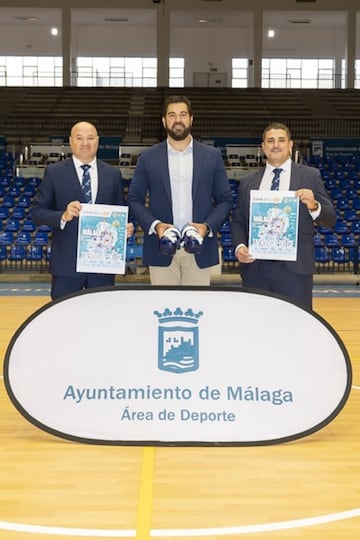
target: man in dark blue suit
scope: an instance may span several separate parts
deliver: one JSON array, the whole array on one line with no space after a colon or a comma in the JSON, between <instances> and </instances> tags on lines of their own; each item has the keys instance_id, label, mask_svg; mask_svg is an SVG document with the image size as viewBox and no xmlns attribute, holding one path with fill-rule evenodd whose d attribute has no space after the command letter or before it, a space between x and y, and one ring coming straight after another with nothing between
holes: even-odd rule
<instances>
[{"instance_id":1,"label":"man in dark blue suit","mask_svg":"<svg viewBox=\"0 0 360 540\"><path fill-rule=\"evenodd\" d=\"M37 225L46 225L52 227L52 237L50 263L50 270L52 274L51 295L53 299L84 289L114 285L115 279L114 274L86 273L76 272L78 229L78 218L81 211L82 203L87 202L110 205L125 205L121 173L118 169L96 158L96 154L98 149L99 139L96 127L87 122L79 122L72 127L69 141L72 152L72 157L60 162L47 166L43 179L37 190L32 210L32 218ZM82 185L84 172L83 165L89 165L86 168L89 175L91 199L87 200ZM127 224L127 236L131 235L133 228L132 224Z\"/></svg>"},{"instance_id":2,"label":"man in dark blue suit","mask_svg":"<svg viewBox=\"0 0 360 540\"><path fill-rule=\"evenodd\" d=\"M314 223L331 228L336 222L336 212L326 191L319 171L314 168L295 163L291 159L293 143L289 129L283 124L273 122L264 129L262 146L266 161L266 166L240 179L237 205L233 213L231 228L233 244L235 248L235 254L240 264L240 271L244 287L273 292L286 297L308 309L312 309L312 298L313 276L315 268L314 253ZM272 190L275 186L271 184L276 175L279 181L276 189L294 191L300 202L298 228L297 257L295 261L265 260L255 260L248 248L249 232L250 190ZM279 174L274 174L275 168Z\"/></svg>"},{"instance_id":3,"label":"man in dark blue suit","mask_svg":"<svg viewBox=\"0 0 360 540\"><path fill-rule=\"evenodd\" d=\"M169 96L164 105L162 121L167 133L167 140L143 151L139 157L134 175L130 185L128 198L131 214L144 231L143 263L149 266L151 285L210 285L211 267L219 263L218 252L217 233L229 214L232 202L231 190L221 155L217 149L195 141L190 134L193 118L190 101L184 96Z\"/></svg>"}]
</instances>

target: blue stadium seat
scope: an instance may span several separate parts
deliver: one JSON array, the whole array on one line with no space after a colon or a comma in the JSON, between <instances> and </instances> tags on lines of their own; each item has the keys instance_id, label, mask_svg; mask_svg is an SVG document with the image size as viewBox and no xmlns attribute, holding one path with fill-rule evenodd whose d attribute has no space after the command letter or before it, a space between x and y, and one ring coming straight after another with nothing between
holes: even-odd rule
<instances>
[{"instance_id":1,"label":"blue stadium seat","mask_svg":"<svg viewBox=\"0 0 360 540\"><path fill-rule=\"evenodd\" d=\"M33 245L38 246L47 246L49 242L49 237L47 232L43 231L36 231L36 232L33 239Z\"/></svg>"},{"instance_id":2,"label":"blue stadium seat","mask_svg":"<svg viewBox=\"0 0 360 540\"><path fill-rule=\"evenodd\" d=\"M230 222L229 220L226 220L223 224L220 229L220 233L229 233L231 229Z\"/></svg>"},{"instance_id":3,"label":"blue stadium seat","mask_svg":"<svg viewBox=\"0 0 360 540\"><path fill-rule=\"evenodd\" d=\"M25 209L22 207L17 207L16 205L12 211L11 216L13 219L22 220L25 218Z\"/></svg>"},{"instance_id":4,"label":"blue stadium seat","mask_svg":"<svg viewBox=\"0 0 360 540\"><path fill-rule=\"evenodd\" d=\"M359 219L356 211L354 208L350 208L352 209L345 210L343 217L344 219L345 220L349 222L356 221Z\"/></svg>"},{"instance_id":5,"label":"blue stadium seat","mask_svg":"<svg viewBox=\"0 0 360 540\"><path fill-rule=\"evenodd\" d=\"M3 245L0 245L0 261L4 261L7 260L8 255L7 254L7 247Z\"/></svg>"},{"instance_id":6,"label":"blue stadium seat","mask_svg":"<svg viewBox=\"0 0 360 540\"><path fill-rule=\"evenodd\" d=\"M16 219L9 218L6 222L5 227L4 226L5 231L10 231L15 232L19 230L20 228L20 221Z\"/></svg>"},{"instance_id":7,"label":"blue stadium seat","mask_svg":"<svg viewBox=\"0 0 360 540\"><path fill-rule=\"evenodd\" d=\"M347 234L349 231L349 229L347 221L343 220L338 220L335 225L334 229L336 234L340 235Z\"/></svg>"},{"instance_id":8,"label":"blue stadium seat","mask_svg":"<svg viewBox=\"0 0 360 540\"><path fill-rule=\"evenodd\" d=\"M354 247L358 244L357 243L356 239L353 233L348 233L350 234L343 235L342 238L341 242L343 247Z\"/></svg>"},{"instance_id":9,"label":"blue stadium seat","mask_svg":"<svg viewBox=\"0 0 360 540\"><path fill-rule=\"evenodd\" d=\"M337 236L333 233L328 233L324 235L324 245L327 247L335 247L339 246L339 241Z\"/></svg>"},{"instance_id":10,"label":"blue stadium seat","mask_svg":"<svg viewBox=\"0 0 360 540\"><path fill-rule=\"evenodd\" d=\"M13 196L7 195L3 198L2 203L2 207L13 208L15 205L15 199Z\"/></svg>"},{"instance_id":11,"label":"blue stadium seat","mask_svg":"<svg viewBox=\"0 0 360 540\"><path fill-rule=\"evenodd\" d=\"M10 261L17 262L21 262L25 260L26 258L26 248L23 246L16 245L12 245L8 256L8 260Z\"/></svg>"},{"instance_id":12,"label":"blue stadium seat","mask_svg":"<svg viewBox=\"0 0 360 540\"><path fill-rule=\"evenodd\" d=\"M41 183L41 179L38 177L29 177L27 181L27 186L31 186L37 188L40 183Z\"/></svg>"},{"instance_id":13,"label":"blue stadium seat","mask_svg":"<svg viewBox=\"0 0 360 540\"><path fill-rule=\"evenodd\" d=\"M320 224L317 228L317 229L319 233L324 235L330 233L334 232L331 230L333 229L324 226L320 226Z\"/></svg>"},{"instance_id":14,"label":"blue stadium seat","mask_svg":"<svg viewBox=\"0 0 360 540\"><path fill-rule=\"evenodd\" d=\"M233 245L232 241L232 237L230 233L223 233L222 235L221 233L221 237L220 241L222 246L225 247L232 247Z\"/></svg>"},{"instance_id":15,"label":"blue stadium seat","mask_svg":"<svg viewBox=\"0 0 360 540\"><path fill-rule=\"evenodd\" d=\"M0 220L4 220L8 219L9 215L9 208L7 207L0 206Z\"/></svg>"},{"instance_id":16,"label":"blue stadium seat","mask_svg":"<svg viewBox=\"0 0 360 540\"><path fill-rule=\"evenodd\" d=\"M36 187L32 186L28 184L26 184L23 190L23 194L31 198L34 197L34 196L36 192Z\"/></svg>"},{"instance_id":17,"label":"blue stadium seat","mask_svg":"<svg viewBox=\"0 0 360 540\"><path fill-rule=\"evenodd\" d=\"M345 197L349 200L352 200L357 198L357 190L352 188L348 188L344 193Z\"/></svg>"},{"instance_id":18,"label":"blue stadium seat","mask_svg":"<svg viewBox=\"0 0 360 540\"><path fill-rule=\"evenodd\" d=\"M13 232L9 231L0 231L0 245L7 246L11 246L14 242L14 236Z\"/></svg>"},{"instance_id":19,"label":"blue stadium seat","mask_svg":"<svg viewBox=\"0 0 360 540\"><path fill-rule=\"evenodd\" d=\"M13 184L9 186L7 192L8 195L15 198L19 196L21 192L21 187Z\"/></svg>"},{"instance_id":20,"label":"blue stadium seat","mask_svg":"<svg viewBox=\"0 0 360 540\"><path fill-rule=\"evenodd\" d=\"M348 263L349 261L349 256L346 252L343 247L336 247L332 249L331 254L331 259L334 263L341 264Z\"/></svg>"},{"instance_id":21,"label":"blue stadium seat","mask_svg":"<svg viewBox=\"0 0 360 540\"><path fill-rule=\"evenodd\" d=\"M43 257L43 246L39 246L29 245L26 252L26 257L27 261L32 262L38 262L42 261Z\"/></svg>"},{"instance_id":22,"label":"blue stadium seat","mask_svg":"<svg viewBox=\"0 0 360 540\"><path fill-rule=\"evenodd\" d=\"M360 198L357 198L353 200L352 207L353 210L358 211L360 210Z\"/></svg>"},{"instance_id":23,"label":"blue stadium seat","mask_svg":"<svg viewBox=\"0 0 360 540\"><path fill-rule=\"evenodd\" d=\"M233 247L223 247L222 250L222 257L224 262L236 262L237 260L234 254L234 250Z\"/></svg>"},{"instance_id":24,"label":"blue stadium seat","mask_svg":"<svg viewBox=\"0 0 360 540\"><path fill-rule=\"evenodd\" d=\"M315 247L315 261L318 263L329 263L331 261L329 251L326 247L322 246L320 247Z\"/></svg>"},{"instance_id":25,"label":"blue stadium seat","mask_svg":"<svg viewBox=\"0 0 360 540\"><path fill-rule=\"evenodd\" d=\"M344 190L348 190L348 189L352 188L353 182L348 178L343 178L340 182L340 188Z\"/></svg>"},{"instance_id":26,"label":"blue stadium seat","mask_svg":"<svg viewBox=\"0 0 360 540\"><path fill-rule=\"evenodd\" d=\"M348 199L343 197L336 199L336 208L340 210L340 211L344 211L350 209L350 203Z\"/></svg>"},{"instance_id":27,"label":"blue stadium seat","mask_svg":"<svg viewBox=\"0 0 360 540\"><path fill-rule=\"evenodd\" d=\"M26 180L24 177L20 176L15 176L13 180L13 185L17 186L21 188L23 188L25 186Z\"/></svg>"},{"instance_id":28,"label":"blue stadium seat","mask_svg":"<svg viewBox=\"0 0 360 540\"><path fill-rule=\"evenodd\" d=\"M36 230L36 226L32 220L30 219L25 219L23 222L22 226L22 230L26 231L33 232Z\"/></svg>"},{"instance_id":29,"label":"blue stadium seat","mask_svg":"<svg viewBox=\"0 0 360 540\"><path fill-rule=\"evenodd\" d=\"M0 179L0 186L4 187L8 187L11 183L11 178L10 178L6 176L2 176Z\"/></svg>"},{"instance_id":30,"label":"blue stadium seat","mask_svg":"<svg viewBox=\"0 0 360 540\"><path fill-rule=\"evenodd\" d=\"M329 194L331 198L331 199L336 200L341 199L343 198L343 194L341 188L336 186L329 190Z\"/></svg>"},{"instance_id":31,"label":"blue stadium seat","mask_svg":"<svg viewBox=\"0 0 360 540\"><path fill-rule=\"evenodd\" d=\"M38 227L38 231L43 232L47 232L47 233L51 232L52 228L46 225L41 225Z\"/></svg>"},{"instance_id":32,"label":"blue stadium seat","mask_svg":"<svg viewBox=\"0 0 360 540\"><path fill-rule=\"evenodd\" d=\"M26 195L23 194L18 198L17 205L21 207L27 208L31 206L31 204L30 197Z\"/></svg>"},{"instance_id":33,"label":"blue stadium seat","mask_svg":"<svg viewBox=\"0 0 360 540\"><path fill-rule=\"evenodd\" d=\"M31 233L28 231L20 231L17 236L16 241L16 245L22 245L26 246L31 244Z\"/></svg>"},{"instance_id":34,"label":"blue stadium seat","mask_svg":"<svg viewBox=\"0 0 360 540\"><path fill-rule=\"evenodd\" d=\"M314 243L315 247L319 247L323 245L323 238L320 234L319 232L315 232L314 237Z\"/></svg>"},{"instance_id":35,"label":"blue stadium seat","mask_svg":"<svg viewBox=\"0 0 360 540\"><path fill-rule=\"evenodd\" d=\"M360 235L360 221L353 221L351 224L351 232L356 235Z\"/></svg>"}]
</instances>

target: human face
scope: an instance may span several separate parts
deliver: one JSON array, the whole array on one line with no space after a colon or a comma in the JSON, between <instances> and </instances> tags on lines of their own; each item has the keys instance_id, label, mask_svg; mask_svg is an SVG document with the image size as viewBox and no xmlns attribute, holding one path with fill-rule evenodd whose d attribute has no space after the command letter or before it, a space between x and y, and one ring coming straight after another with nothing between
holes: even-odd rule
<instances>
[{"instance_id":1,"label":"human face","mask_svg":"<svg viewBox=\"0 0 360 540\"><path fill-rule=\"evenodd\" d=\"M166 116L162 118L163 124L167 132L168 136L172 139L176 141L182 141L186 139L189 135L192 124L193 117L190 114L186 103L179 102L179 103L170 103L167 109Z\"/></svg>"},{"instance_id":2,"label":"human face","mask_svg":"<svg viewBox=\"0 0 360 540\"><path fill-rule=\"evenodd\" d=\"M263 151L268 163L272 166L277 167L281 165L288 159L291 154L293 145L293 141L289 139L287 134L285 130L279 129L271 129L266 132L262 146Z\"/></svg>"},{"instance_id":3,"label":"human face","mask_svg":"<svg viewBox=\"0 0 360 540\"><path fill-rule=\"evenodd\" d=\"M98 149L99 139L96 128L92 124L85 122L80 122L73 126L69 140L70 145L73 155L83 163L90 163L95 157Z\"/></svg>"}]
</instances>

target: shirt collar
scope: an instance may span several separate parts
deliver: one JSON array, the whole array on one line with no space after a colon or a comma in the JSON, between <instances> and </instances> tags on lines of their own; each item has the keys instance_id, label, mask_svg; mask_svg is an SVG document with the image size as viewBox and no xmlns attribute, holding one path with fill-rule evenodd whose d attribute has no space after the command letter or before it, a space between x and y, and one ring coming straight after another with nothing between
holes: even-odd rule
<instances>
[{"instance_id":1,"label":"shirt collar","mask_svg":"<svg viewBox=\"0 0 360 540\"><path fill-rule=\"evenodd\" d=\"M75 166L75 167L79 169L84 163L74 156L72 156ZM88 163L91 166L89 167L94 167L96 164L96 156L92 161Z\"/></svg>"},{"instance_id":2,"label":"shirt collar","mask_svg":"<svg viewBox=\"0 0 360 540\"><path fill-rule=\"evenodd\" d=\"M179 151L173 148L170 144L168 138L167 141L167 146L168 152L183 153L187 153L193 150L193 138L190 134L190 140L189 144L183 151Z\"/></svg>"},{"instance_id":3,"label":"shirt collar","mask_svg":"<svg viewBox=\"0 0 360 540\"><path fill-rule=\"evenodd\" d=\"M267 163L266 166L266 168L267 172L272 173L272 171L276 168L280 168L284 171L290 171L291 169L291 165L292 161L290 157L289 159L285 161L282 165L278 166L275 167Z\"/></svg>"}]
</instances>

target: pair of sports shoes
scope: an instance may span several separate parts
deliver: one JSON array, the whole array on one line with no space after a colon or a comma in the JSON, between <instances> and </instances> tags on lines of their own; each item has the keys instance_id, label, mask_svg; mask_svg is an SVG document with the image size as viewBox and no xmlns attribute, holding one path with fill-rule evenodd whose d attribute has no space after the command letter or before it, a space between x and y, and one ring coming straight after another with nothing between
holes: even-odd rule
<instances>
[{"instance_id":1,"label":"pair of sports shoes","mask_svg":"<svg viewBox=\"0 0 360 540\"><path fill-rule=\"evenodd\" d=\"M175 227L168 228L160 239L159 243L161 254L173 256L179 248L184 247L185 251L192 254L196 254L201 251L203 244L203 239L195 227L191 225L185 225L181 231Z\"/></svg>"}]
</instances>

